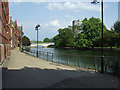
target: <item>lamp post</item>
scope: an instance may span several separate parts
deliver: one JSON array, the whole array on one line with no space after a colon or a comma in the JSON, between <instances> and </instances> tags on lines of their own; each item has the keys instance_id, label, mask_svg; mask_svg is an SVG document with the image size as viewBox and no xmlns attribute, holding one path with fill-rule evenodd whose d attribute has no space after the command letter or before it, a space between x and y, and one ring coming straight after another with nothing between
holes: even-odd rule
<instances>
[{"instance_id":1,"label":"lamp post","mask_svg":"<svg viewBox=\"0 0 120 90\"><path fill-rule=\"evenodd\" d=\"M101 50L102 52L101 59L101 73L104 73L104 64L103 57L104 59L103 50L103 0L101 0L101 16L102 24L102 28L101 35L102 43L101 48L102 46ZM90 3L92 4L95 4L100 3L96 0L92 0L94 1Z\"/></svg>"},{"instance_id":2,"label":"lamp post","mask_svg":"<svg viewBox=\"0 0 120 90\"><path fill-rule=\"evenodd\" d=\"M36 57L38 57L38 30L40 29L37 29L41 26L39 25L40 24L36 25L35 30L37 30L37 48Z\"/></svg>"}]
</instances>

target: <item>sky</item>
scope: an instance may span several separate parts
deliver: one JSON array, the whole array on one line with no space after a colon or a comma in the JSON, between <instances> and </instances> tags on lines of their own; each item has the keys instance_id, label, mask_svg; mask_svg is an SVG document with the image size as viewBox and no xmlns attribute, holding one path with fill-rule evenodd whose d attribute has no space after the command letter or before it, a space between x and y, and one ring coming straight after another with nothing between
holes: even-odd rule
<instances>
[{"instance_id":1,"label":"sky","mask_svg":"<svg viewBox=\"0 0 120 90\"><path fill-rule=\"evenodd\" d=\"M41 28L39 30L39 40L42 40L47 37L47 38L51 38L58 34L58 29L61 28L68 27L68 25L72 25L72 21L75 20L79 20L77 19L83 20L84 18L88 18L88 19L92 17L101 18L101 8L100 3L95 5L90 3L91 2L84 2L78 1L74 2L70 2L66 0L66 2L29 2L10 2L9 4L9 8L10 16L12 16L12 21L17 20L18 24L19 25L23 25L23 29L24 35L25 35L31 39L29 40L36 40L36 35L37 35L35 30L35 26L38 24L40 24ZM112 27L114 23L118 20L118 3L116 2L104 2L104 23L108 29Z\"/></svg>"}]
</instances>

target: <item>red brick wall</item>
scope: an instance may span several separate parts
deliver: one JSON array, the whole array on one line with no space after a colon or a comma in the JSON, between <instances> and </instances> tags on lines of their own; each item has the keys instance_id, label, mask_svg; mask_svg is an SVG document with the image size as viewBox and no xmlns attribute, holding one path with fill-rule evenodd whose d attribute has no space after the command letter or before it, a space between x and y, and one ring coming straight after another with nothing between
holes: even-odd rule
<instances>
[{"instance_id":1,"label":"red brick wall","mask_svg":"<svg viewBox=\"0 0 120 90\"><path fill-rule=\"evenodd\" d=\"M2 2L2 28L1 33L2 37L1 35L2 39L2 43L4 44L8 44L9 42L9 40L8 37L9 39L8 34L7 32L9 32L9 28L7 24L8 24L9 20L9 13L8 2Z\"/></svg>"},{"instance_id":2,"label":"red brick wall","mask_svg":"<svg viewBox=\"0 0 120 90\"><path fill-rule=\"evenodd\" d=\"M3 62L4 58L7 56L8 52L9 37L9 28L8 24L9 20L9 9L8 2L6 2L8 0L4 0L6 1L4 2L0 2L0 15L1 19L0 24L1 25L0 28L1 26L0 31L0 63Z\"/></svg>"},{"instance_id":3,"label":"red brick wall","mask_svg":"<svg viewBox=\"0 0 120 90\"><path fill-rule=\"evenodd\" d=\"M1 35L2 27L2 2L0 2L0 33ZM2 38L0 34L0 43L2 43Z\"/></svg>"}]
</instances>

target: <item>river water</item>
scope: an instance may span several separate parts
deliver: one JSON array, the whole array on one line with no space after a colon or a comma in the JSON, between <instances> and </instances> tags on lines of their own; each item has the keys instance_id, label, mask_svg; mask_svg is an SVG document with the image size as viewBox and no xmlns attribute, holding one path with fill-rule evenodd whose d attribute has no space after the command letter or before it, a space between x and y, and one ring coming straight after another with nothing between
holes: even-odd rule
<instances>
[{"instance_id":1,"label":"river water","mask_svg":"<svg viewBox=\"0 0 120 90\"><path fill-rule=\"evenodd\" d=\"M43 48L39 47L39 58L45 59L46 60L53 61L59 63L65 64L73 66L85 67L93 69L95 69L99 70L101 67L101 53L100 51L84 50L77 50L69 49L53 48ZM119 53L111 52L104 52L104 65L106 66L103 66L107 68L105 68L109 73L111 69L111 71L114 71L110 68L117 65L116 62L120 61L119 60ZM31 48L31 51L36 51L36 48ZM55 54L50 54L53 53Z\"/></svg>"},{"instance_id":2,"label":"river water","mask_svg":"<svg viewBox=\"0 0 120 90\"><path fill-rule=\"evenodd\" d=\"M54 48L43 48L39 47L39 51L46 52L54 53L59 54L63 54L76 55L88 55L101 56L101 51L97 51L87 50L78 50L68 49ZM114 52L104 52L104 56L108 56L116 58L120 55L120 53ZM32 50L38 50L36 48L32 48Z\"/></svg>"}]
</instances>

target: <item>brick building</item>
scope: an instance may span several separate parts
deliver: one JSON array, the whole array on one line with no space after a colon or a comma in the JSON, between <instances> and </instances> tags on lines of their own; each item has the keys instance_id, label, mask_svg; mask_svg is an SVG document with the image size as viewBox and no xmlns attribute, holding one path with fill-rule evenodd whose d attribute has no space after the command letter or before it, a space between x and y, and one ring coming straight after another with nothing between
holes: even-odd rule
<instances>
[{"instance_id":1,"label":"brick building","mask_svg":"<svg viewBox=\"0 0 120 90\"><path fill-rule=\"evenodd\" d=\"M10 39L9 46L12 48L16 47L15 46L15 42L14 44L15 40L15 30L14 26L11 15L9 18L10 33Z\"/></svg>"},{"instance_id":2,"label":"brick building","mask_svg":"<svg viewBox=\"0 0 120 90\"><path fill-rule=\"evenodd\" d=\"M2 1L4 0L0 1L0 64L3 62L4 58L8 55L8 51L11 49L22 45L22 26L17 26L17 21L15 20L16 21L12 21L12 17L10 16L9 15L9 4L7 0Z\"/></svg>"},{"instance_id":3,"label":"brick building","mask_svg":"<svg viewBox=\"0 0 120 90\"><path fill-rule=\"evenodd\" d=\"M17 22L16 19L13 23L14 29L14 36L15 38L14 47L17 47L18 45L18 38L17 33L18 35L17 26Z\"/></svg>"},{"instance_id":4,"label":"brick building","mask_svg":"<svg viewBox=\"0 0 120 90\"><path fill-rule=\"evenodd\" d=\"M14 48L22 45L22 26L17 26L17 22L16 19L13 23L12 18L10 15L9 19L10 31L10 40L9 44L11 48Z\"/></svg>"},{"instance_id":5,"label":"brick building","mask_svg":"<svg viewBox=\"0 0 120 90\"><path fill-rule=\"evenodd\" d=\"M0 53L1 51L0 56L0 61L1 63L6 56L7 56L9 48L9 23L8 25L9 21L9 6L7 0L4 0L4 3L3 1L2 3L3 0L1 1L0 2Z\"/></svg>"}]
</instances>

